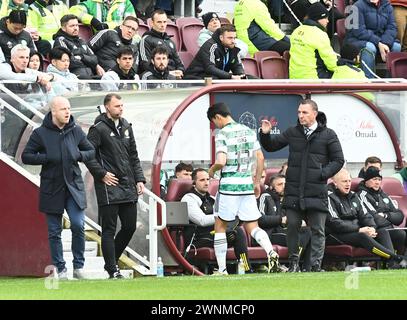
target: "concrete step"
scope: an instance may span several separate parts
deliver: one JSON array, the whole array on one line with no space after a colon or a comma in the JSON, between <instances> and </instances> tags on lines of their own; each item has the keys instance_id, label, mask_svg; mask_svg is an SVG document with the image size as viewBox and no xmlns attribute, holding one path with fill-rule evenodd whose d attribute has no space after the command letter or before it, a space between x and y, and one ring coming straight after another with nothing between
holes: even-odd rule
<instances>
[{"instance_id":1,"label":"concrete step","mask_svg":"<svg viewBox=\"0 0 407 320\"><path fill-rule=\"evenodd\" d=\"M85 280L93 280L104 279L108 279L109 277L108 273L102 269L86 269L85 267L83 273L85 277L84 281ZM133 270L120 270L121 273L125 279L132 279L134 278L134 274ZM72 269L68 269L68 279L73 279L73 271Z\"/></svg>"},{"instance_id":2,"label":"concrete step","mask_svg":"<svg viewBox=\"0 0 407 320\"><path fill-rule=\"evenodd\" d=\"M96 257L98 256L97 252L98 254L97 250L85 250L84 255L86 258L89 257ZM73 258L73 254L70 250L68 251L64 251L63 255L66 260L72 260Z\"/></svg>"},{"instance_id":3,"label":"concrete step","mask_svg":"<svg viewBox=\"0 0 407 320\"><path fill-rule=\"evenodd\" d=\"M86 257L85 260L84 269L93 270L104 270L104 261L103 257ZM73 270L72 259L67 257L65 258L66 264L66 268L69 270Z\"/></svg>"},{"instance_id":4,"label":"concrete step","mask_svg":"<svg viewBox=\"0 0 407 320\"><path fill-rule=\"evenodd\" d=\"M85 241L85 252L89 251L93 251L97 254L94 254L95 256L97 255L98 246L97 242L91 241ZM64 252L71 252L71 249L72 243L67 241L63 241L62 243Z\"/></svg>"}]
</instances>

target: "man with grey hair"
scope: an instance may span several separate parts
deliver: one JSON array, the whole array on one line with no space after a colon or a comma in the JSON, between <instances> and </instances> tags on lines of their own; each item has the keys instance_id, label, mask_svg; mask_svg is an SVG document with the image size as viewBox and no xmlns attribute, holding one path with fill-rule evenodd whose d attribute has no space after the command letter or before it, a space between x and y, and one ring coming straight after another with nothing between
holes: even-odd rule
<instances>
[{"instance_id":1,"label":"man with grey hair","mask_svg":"<svg viewBox=\"0 0 407 320\"><path fill-rule=\"evenodd\" d=\"M73 277L79 279L84 277L83 273L85 244L84 228L86 201L84 184L78 162L85 162L95 157L95 151L82 130L75 122L71 114L70 102L64 97L57 96L50 101L50 110L45 117L41 126L34 130L22 154L23 163L33 165L42 165L39 201L39 210L45 213L48 227L48 236L52 261L56 269L59 279L67 279L66 263L63 257L63 249L61 239L63 213L66 208L70 221L72 234L73 270Z\"/></svg>"},{"instance_id":2,"label":"man with grey hair","mask_svg":"<svg viewBox=\"0 0 407 320\"><path fill-rule=\"evenodd\" d=\"M344 158L340 142L335 132L326 126L327 120L324 112L319 112L316 102L310 99L300 101L298 112L298 121L296 126L289 128L279 135L271 135L272 124L267 120L263 120L260 132L260 142L266 151L273 152L289 146L289 153L285 196L282 206L286 209L287 223L287 240L290 266L289 271L298 272L299 247L298 240L302 220L306 221L312 232L311 241L311 271L320 271L325 247L325 222L328 212L327 180L338 172L344 164Z\"/></svg>"},{"instance_id":3,"label":"man with grey hair","mask_svg":"<svg viewBox=\"0 0 407 320\"><path fill-rule=\"evenodd\" d=\"M52 81L54 77L53 75L30 69L28 67L30 51L30 48L22 44L18 44L11 49L11 57L9 62L4 62L0 64L0 80L11 80L32 82L37 83L44 87L48 92L51 88L50 81ZM19 84L8 85L9 89L15 92L27 93L27 86L21 83L17 83Z\"/></svg>"}]
</instances>

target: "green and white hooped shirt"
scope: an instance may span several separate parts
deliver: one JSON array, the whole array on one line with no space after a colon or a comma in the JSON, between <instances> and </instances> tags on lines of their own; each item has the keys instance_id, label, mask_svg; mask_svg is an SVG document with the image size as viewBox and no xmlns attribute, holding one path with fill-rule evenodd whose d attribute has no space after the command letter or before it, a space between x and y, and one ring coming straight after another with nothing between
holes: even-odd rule
<instances>
[{"instance_id":1,"label":"green and white hooped shirt","mask_svg":"<svg viewBox=\"0 0 407 320\"><path fill-rule=\"evenodd\" d=\"M221 176L219 190L220 194L235 195L245 195L254 194L254 187L252 177L252 169L255 158L255 151L259 150L260 146L257 140L257 136L255 131L244 125L235 122L231 122L217 132L215 140L216 154L223 151L227 156L227 161L221 172Z\"/></svg>"}]
</instances>

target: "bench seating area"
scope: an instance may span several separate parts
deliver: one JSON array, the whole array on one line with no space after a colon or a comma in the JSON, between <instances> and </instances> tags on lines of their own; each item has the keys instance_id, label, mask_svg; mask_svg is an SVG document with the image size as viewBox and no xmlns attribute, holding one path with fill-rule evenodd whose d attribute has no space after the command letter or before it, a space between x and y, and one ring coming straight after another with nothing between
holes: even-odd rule
<instances>
[{"instance_id":1,"label":"bench seating area","mask_svg":"<svg viewBox=\"0 0 407 320\"><path fill-rule=\"evenodd\" d=\"M380 261L380 258L361 248L358 248L347 245L330 245L325 247L325 252L324 261L343 261L348 264L360 261ZM217 265L214 249L207 247L197 249L192 246L188 253L187 257L191 264L198 266L203 272L208 273L209 268ZM382 189L398 202L400 208L407 218L407 197L402 186L397 179L390 177L383 177ZM167 201L180 201L183 195L192 189L192 181L187 179L172 179L169 185L167 196ZM267 258L266 254L262 248L258 246L254 246L250 235L247 234L248 252L249 258L253 265L267 262ZM172 227L170 230L171 235L179 250L183 255L188 244L184 243L182 232L182 227ZM288 248L275 245L273 247L279 255L282 263L288 262ZM236 264L236 259L233 248L228 248L227 255L227 260L228 264ZM218 190L219 180L211 180L209 190L210 194L214 196ZM361 179L353 177L351 189L355 191ZM267 170L266 175L268 178L272 174L278 172L279 169L273 168ZM406 219L403 222L400 226L404 226Z\"/></svg>"}]
</instances>

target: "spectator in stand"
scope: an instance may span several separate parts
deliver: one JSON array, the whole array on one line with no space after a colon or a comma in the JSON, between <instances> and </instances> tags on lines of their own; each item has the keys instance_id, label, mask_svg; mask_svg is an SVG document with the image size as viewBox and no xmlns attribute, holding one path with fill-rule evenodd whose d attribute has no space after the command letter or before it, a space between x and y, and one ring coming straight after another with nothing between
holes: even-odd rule
<instances>
[{"instance_id":1,"label":"spectator in stand","mask_svg":"<svg viewBox=\"0 0 407 320\"><path fill-rule=\"evenodd\" d=\"M100 31L89 40L89 46L98 58L99 63L105 71L107 71L116 65L117 55L122 47L130 47L133 51L133 69L138 73L139 53L138 45L134 40L137 34L138 27L138 19L133 16L127 16L120 26L116 27L112 30L110 29Z\"/></svg>"},{"instance_id":2,"label":"spectator in stand","mask_svg":"<svg viewBox=\"0 0 407 320\"><path fill-rule=\"evenodd\" d=\"M16 10L22 10L26 12L27 14L29 5L25 3L25 0L1 0L0 3L0 17L3 17L8 16L11 11Z\"/></svg>"},{"instance_id":3,"label":"spectator in stand","mask_svg":"<svg viewBox=\"0 0 407 320\"><path fill-rule=\"evenodd\" d=\"M279 52L282 56L283 52L290 49L290 39L280 30L278 26L270 16L267 6L260 0L243 0L245 1L240 1L235 5L234 14L235 18L234 23L237 33L237 37L248 45L250 55L254 55L258 51L270 50Z\"/></svg>"},{"instance_id":4,"label":"spectator in stand","mask_svg":"<svg viewBox=\"0 0 407 320\"><path fill-rule=\"evenodd\" d=\"M347 29L345 43L350 43L358 47L361 52L362 70L364 71L367 78L375 78L374 70L377 53L379 53L381 60L385 62L388 52L401 52L401 47L400 42L396 41L397 29L392 7L389 0L359 0L352 7L350 14L354 16L353 22L358 24Z\"/></svg>"},{"instance_id":5,"label":"spectator in stand","mask_svg":"<svg viewBox=\"0 0 407 320\"><path fill-rule=\"evenodd\" d=\"M368 212L355 192L351 191L351 178L349 173L346 169L342 169L333 177L333 181L328 187L328 202L329 214L326 221L327 245L336 245L345 244L366 249L368 251L388 261L390 268L399 268L399 264L402 260L402 257L396 254L394 250L389 231L385 228L378 228L372 215Z\"/></svg>"},{"instance_id":6,"label":"spectator in stand","mask_svg":"<svg viewBox=\"0 0 407 320\"><path fill-rule=\"evenodd\" d=\"M10 62L4 62L0 64L0 80L12 80L35 83L37 83L47 91L51 89L50 81L54 80L54 75L45 73L32 69L28 68L30 49L26 46L22 44L16 44L11 51L11 57ZM15 93L22 93L24 94L32 92L33 85L29 83L15 83L11 84L6 84L4 85Z\"/></svg>"},{"instance_id":7,"label":"spectator in stand","mask_svg":"<svg viewBox=\"0 0 407 320\"><path fill-rule=\"evenodd\" d=\"M28 67L29 68L34 70L43 72L44 71L43 68L44 64L43 59L41 54L37 52L30 52L30 57Z\"/></svg>"},{"instance_id":8,"label":"spectator in stand","mask_svg":"<svg viewBox=\"0 0 407 320\"><path fill-rule=\"evenodd\" d=\"M41 126L34 130L22 154L23 163L33 165L42 165L39 198L39 210L45 214L48 227L48 237L52 262L55 267L59 279L67 280L67 272L66 265L63 255L63 247L61 239L62 225L62 220L65 208L69 216L72 234L73 270L73 278L84 279L83 269L85 258L85 234L84 229L85 215L84 210L87 204L79 162L85 162L95 157L95 150L86 137L80 126L76 124L71 114L70 102L64 97L55 97L50 104L50 110L45 117Z\"/></svg>"},{"instance_id":9,"label":"spectator in stand","mask_svg":"<svg viewBox=\"0 0 407 320\"><path fill-rule=\"evenodd\" d=\"M65 15L69 13L69 8L62 0L36 0L29 4L27 29L28 29L40 53L41 53L46 57L51 49L53 40L52 36L57 32L60 27L60 19Z\"/></svg>"},{"instance_id":10,"label":"spectator in stand","mask_svg":"<svg viewBox=\"0 0 407 320\"><path fill-rule=\"evenodd\" d=\"M209 183L209 175L205 169L199 168L192 172L193 187L191 191L184 195L181 201L187 203L188 209L188 215L190 222L195 226L194 230L190 227L186 228L185 232L185 242L188 246L187 251L191 245L196 248L207 247L214 248L214 232L215 216L214 211L215 199L208 193ZM242 260L246 272L251 270L250 262L248 257L248 253L246 235L243 229L239 227L239 220L235 221L229 222L226 237L228 246L233 246L235 254L238 260Z\"/></svg>"},{"instance_id":11,"label":"spectator in stand","mask_svg":"<svg viewBox=\"0 0 407 320\"><path fill-rule=\"evenodd\" d=\"M200 48L207 40L211 39L214 32L221 27L221 22L220 22L218 14L214 12L209 12L201 16L204 24L204 28L200 31L197 42ZM240 49L239 54L241 59L245 58L248 54L248 48L247 44L242 41L243 40L236 39L236 47Z\"/></svg>"},{"instance_id":12,"label":"spectator in stand","mask_svg":"<svg viewBox=\"0 0 407 320\"><path fill-rule=\"evenodd\" d=\"M325 244L325 222L328 211L327 204L327 180L338 172L344 164L344 159L341 144L335 132L326 125L327 119L324 113L319 111L316 102L310 99L300 101L298 112L298 118L297 125L289 128L279 135L270 134L272 126L269 120L263 120L260 132L260 142L267 152L275 152L289 145L289 152L287 176L287 181L283 206L286 210L288 226L287 234L290 268L295 271L299 270L298 265L299 250L298 243L298 234L304 217L312 231L311 244L311 271L319 272L324 254Z\"/></svg>"},{"instance_id":13,"label":"spectator in stand","mask_svg":"<svg viewBox=\"0 0 407 320\"><path fill-rule=\"evenodd\" d=\"M144 34L140 43L140 56L141 60L140 62L141 72L147 70L151 60L151 55L154 48L158 46L165 46L169 53L169 62L168 66L171 74L179 79L183 78L184 74L185 68L177 52L176 45L166 33L167 21L168 19L166 13L162 10L157 10L153 12L151 17L152 21L152 28Z\"/></svg>"},{"instance_id":14,"label":"spectator in stand","mask_svg":"<svg viewBox=\"0 0 407 320\"><path fill-rule=\"evenodd\" d=\"M381 189L382 176L380 170L373 166L367 168L363 179L359 184L357 193L363 204L369 212L374 218L378 230L382 228L389 230L390 235L394 248L398 254L404 254L406 246L406 234L405 230L397 229L393 227L402 224L404 217L403 212L398 207L398 203Z\"/></svg>"},{"instance_id":15,"label":"spectator in stand","mask_svg":"<svg viewBox=\"0 0 407 320\"><path fill-rule=\"evenodd\" d=\"M85 0L70 8L70 13L76 15L82 24L91 26L98 31L109 28L112 29L121 24L124 19L129 15L136 16L135 10L130 0L113 0L109 1L101 0Z\"/></svg>"},{"instance_id":16,"label":"spectator in stand","mask_svg":"<svg viewBox=\"0 0 407 320\"><path fill-rule=\"evenodd\" d=\"M50 51L49 57L52 63L48 65L47 72L52 73L55 77L56 81L52 83L52 87L56 95L62 95L66 94L70 92L74 92L78 91L78 80L77 76L69 71L70 61L70 52L67 48L62 47L54 48Z\"/></svg>"},{"instance_id":17,"label":"spectator in stand","mask_svg":"<svg viewBox=\"0 0 407 320\"><path fill-rule=\"evenodd\" d=\"M282 207L284 196L285 183L286 179L284 175L280 174L271 176L268 185L270 186L261 195L258 201L259 210L262 215L258 221L259 227L266 231L269 236L271 242L274 244L287 247L287 219L285 211ZM304 257L304 261L302 270L306 271L310 271L311 267L310 262L310 250L309 245L311 237L311 230L306 225L305 221L303 219L299 234L299 258ZM292 268L287 271L290 272L295 272L299 270Z\"/></svg>"},{"instance_id":18,"label":"spectator in stand","mask_svg":"<svg viewBox=\"0 0 407 320\"><path fill-rule=\"evenodd\" d=\"M193 166L191 164L183 163L185 162L180 162L175 168L175 176L172 178L183 179L192 179Z\"/></svg>"},{"instance_id":19,"label":"spectator in stand","mask_svg":"<svg viewBox=\"0 0 407 320\"><path fill-rule=\"evenodd\" d=\"M170 73L168 67L169 55L166 47L158 46L152 52L152 57L151 62L147 71L142 74L142 80L176 80L176 77ZM153 83L147 85L147 88L173 88L175 84L171 83Z\"/></svg>"},{"instance_id":20,"label":"spectator in stand","mask_svg":"<svg viewBox=\"0 0 407 320\"><path fill-rule=\"evenodd\" d=\"M405 32L407 28L407 0L390 0L390 2L393 7L393 11L397 28L397 38L399 41L403 46L407 46L407 37L405 36Z\"/></svg>"},{"instance_id":21,"label":"spectator in stand","mask_svg":"<svg viewBox=\"0 0 407 320\"><path fill-rule=\"evenodd\" d=\"M238 54L240 49L235 46L236 32L234 25L225 25L216 30L211 39L205 42L198 52L185 73L185 79L203 79L206 77L211 77L214 79L226 79L239 80L246 77L245 71L240 58Z\"/></svg>"},{"instance_id":22,"label":"spectator in stand","mask_svg":"<svg viewBox=\"0 0 407 320\"><path fill-rule=\"evenodd\" d=\"M36 52L37 49L29 33L26 31L24 29L27 23L27 16L25 12L21 10L14 10L10 12L9 16L3 17L0 21L0 46L3 53L6 61L10 61L11 53L11 49L18 44L22 44L27 46L32 52Z\"/></svg>"},{"instance_id":23,"label":"spectator in stand","mask_svg":"<svg viewBox=\"0 0 407 320\"><path fill-rule=\"evenodd\" d=\"M328 23L328 10L320 3L318 2L311 5L308 10L308 17L303 24L294 30L290 38L291 42L289 68L289 75L290 79L314 79L323 78L321 79L331 78L337 67L337 63L338 57L331 45L330 40L326 32L326 27Z\"/></svg>"},{"instance_id":24,"label":"spectator in stand","mask_svg":"<svg viewBox=\"0 0 407 320\"><path fill-rule=\"evenodd\" d=\"M76 75L80 79L100 79L104 73L104 69L98 64L98 59L97 57L83 39L79 38L79 30L78 19L75 15L69 14L61 17L61 28L54 36L55 41L54 44L54 48L63 47L68 49L71 53L70 60L70 71Z\"/></svg>"},{"instance_id":25,"label":"spectator in stand","mask_svg":"<svg viewBox=\"0 0 407 320\"><path fill-rule=\"evenodd\" d=\"M116 65L103 75L101 80L108 80L112 82L106 83L101 83L102 89L108 91L131 90L138 89L138 85L134 83L121 83L122 80L126 81L130 81L139 80L139 76L137 75L136 71L133 67L134 63L134 53L131 47L123 47L119 50L116 61Z\"/></svg>"},{"instance_id":26,"label":"spectator in stand","mask_svg":"<svg viewBox=\"0 0 407 320\"><path fill-rule=\"evenodd\" d=\"M366 159L364 165L359 172L358 177L363 179L365 174L366 170L371 166L378 168L380 171L382 168L382 163L381 159L375 156L371 156L367 158Z\"/></svg>"},{"instance_id":27,"label":"spectator in stand","mask_svg":"<svg viewBox=\"0 0 407 320\"><path fill-rule=\"evenodd\" d=\"M342 45L341 52L341 56L338 60L336 69L331 79L355 79L365 80L367 79L363 70L358 67L360 60L360 52L357 47L349 43ZM375 101L375 95L369 92L362 92L357 94L371 101Z\"/></svg>"}]
</instances>

